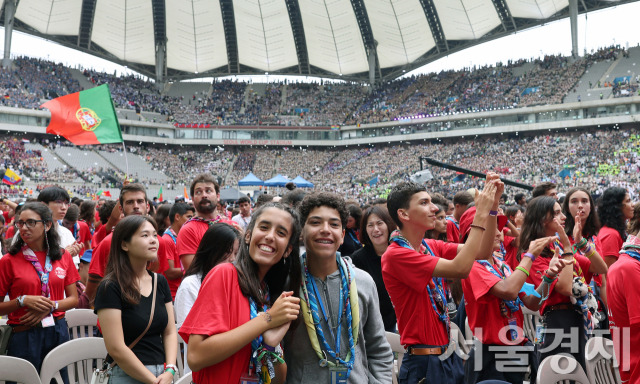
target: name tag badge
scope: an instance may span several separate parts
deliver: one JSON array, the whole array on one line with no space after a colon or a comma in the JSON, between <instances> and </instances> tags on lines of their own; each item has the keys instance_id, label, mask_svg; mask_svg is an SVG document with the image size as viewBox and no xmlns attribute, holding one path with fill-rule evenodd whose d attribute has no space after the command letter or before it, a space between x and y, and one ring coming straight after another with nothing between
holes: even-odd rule
<instances>
[{"instance_id":1,"label":"name tag badge","mask_svg":"<svg viewBox=\"0 0 640 384\"><path fill-rule=\"evenodd\" d=\"M329 368L331 376L331 384L347 384L347 373L348 371L346 367L342 366L335 366Z\"/></svg>"},{"instance_id":2,"label":"name tag badge","mask_svg":"<svg viewBox=\"0 0 640 384\"><path fill-rule=\"evenodd\" d=\"M508 319L509 329L509 340L514 341L518 339L518 327L516 318L512 317Z\"/></svg>"},{"instance_id":3,"label":"name tag badge","mask_svg":"<svg viewBox=\"0 0 640 384\"><path fill-rule=\"evenodd\" d=\"M536 333L535 340L535 344L542 344L544 341L544 333L545 328L544 324L538 324L536 327Z\"/></svg>"},{"instance_id":4,"label":"name tag badge","mask_svg":"<svg viewBox=\"0 0 640 384\"><path fill-rule=\"evenodd\" d=\"M49 314L51 315L49 315L43 319L42 319L41 323L43 328L50 327L55 325L55 321L54 320L53 315Z\"/></svg>"}]
</instances>

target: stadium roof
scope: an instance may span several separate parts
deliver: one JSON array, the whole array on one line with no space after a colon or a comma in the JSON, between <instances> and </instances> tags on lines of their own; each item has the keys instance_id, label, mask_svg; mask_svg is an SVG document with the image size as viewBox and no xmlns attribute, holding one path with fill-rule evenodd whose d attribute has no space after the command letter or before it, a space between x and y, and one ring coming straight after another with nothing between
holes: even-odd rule
<instances>
[{"instance_id":1,"label":"stadium roof","mask_svg":"<svg viewBox=\"0 0 640 384\"><path fill-rule=\"evenodd\" d=\"M376 79L392 79L437 59L477 44L525 29L569 16L569 0L4 0L0 22L4 26L7 1L17 1L13 29L49 39L64 45L125 65L150 77L156 78L156 48L166 45L160 52L165 62L164 77L170 80L239 74L280 74L305 75L340 78L347 80L369 81L369 52L374 52ZM638 0L577 0L580 14Z\"/></svg>"}]
</instances>

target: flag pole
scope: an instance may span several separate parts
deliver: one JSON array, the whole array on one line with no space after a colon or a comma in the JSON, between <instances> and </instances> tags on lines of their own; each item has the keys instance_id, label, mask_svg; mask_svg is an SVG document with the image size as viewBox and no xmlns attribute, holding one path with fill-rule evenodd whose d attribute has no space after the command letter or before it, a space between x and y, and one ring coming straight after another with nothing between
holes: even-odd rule
<instances>
[{"instance_id":1,"label":"flag pole","mask_svg":"<svg viewBox=\"0 0 640 384\"><path fill-rule=\"evenodd\" d=\"M126 181L128 176L129 176L129 166L128 162L127 153L124 140L122 141L124 154L126 166L125 182Z\"/></svg>"}]
</instances>

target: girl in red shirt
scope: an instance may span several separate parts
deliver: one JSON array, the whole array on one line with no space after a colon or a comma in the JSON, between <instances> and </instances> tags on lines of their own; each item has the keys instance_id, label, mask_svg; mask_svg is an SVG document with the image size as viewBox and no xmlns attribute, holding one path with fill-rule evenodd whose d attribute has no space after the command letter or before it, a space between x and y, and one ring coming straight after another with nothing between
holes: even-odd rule
<instances>
[{"instance_id":1,"label":"girl in red shirt","mask_svg":"<svg viewBox=\"0 0 640 384\"><path fill-rule=\"evenodd\" d=\"M283 383L286 378L286 368L279 345L293 320L297 319L299 312L299 298L292 295L299 292L301 279L299 253L300 223L297 212L287 206L277 203L270 203L263 206L254 213L246 231L235 262L219 264L211 270L203 281L198 297L179 331L189 345L187 355L188 363L193 372L193 382L198 384L251 382L260 383L267 381L266 374L273 383Z\"/></svg>"},{"instance_id":2,"label":"girl in red shirt","mask_svg":"<svg viewBox=\"0 0 640 384\"><path fill-rule=\"evenodd\" d=\"M69 340L68 326L64 318L65 311L76 307L78 299L75 283L80 279L70 254L60 247L58 233L52 226L52 214L48 207L41 203L27 203L22 209L15 223L19 231L19 236L6 255L0 259L0 292L7 292L10 300L0 303L0 315L9 315L8 324L13 327L13 334L8 349L8 355L25 359L32 363L39 372L43 358L46 354L59 345ZM65 369L62 373L64 380L68 380Z\"/></svg>"}]
</instances>

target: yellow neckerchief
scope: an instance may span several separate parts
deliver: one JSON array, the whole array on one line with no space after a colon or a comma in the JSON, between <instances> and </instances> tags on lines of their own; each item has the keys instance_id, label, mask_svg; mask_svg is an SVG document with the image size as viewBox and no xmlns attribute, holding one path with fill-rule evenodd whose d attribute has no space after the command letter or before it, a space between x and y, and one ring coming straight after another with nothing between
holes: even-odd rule
<instances>
[{"instance_id":1,"label":"yellow neckerchief","mask_svg":"<svg viewBox=\"0 0 640 384\"><path fill-rule=\"evenodd\" d=\"M306 276L304 264L301 263L302 280L300 296L301 300L301 308L303 317L312 347L321 361L326 359L327 366L332 367L336 366L335 363L328 361L320 346L315 327L306 298L308 294L306 291ZM342 257L337 254L337 259L344 271L348 270L351 277L351 282L349 288L349 298L351 303L352 321L352 329L354 345L357 345L359 328L359 304L356 284L354 270L352 266L344 261ZM349 360L350 356L347 356L346 360Z\"/></svg>"}]
</instances>

